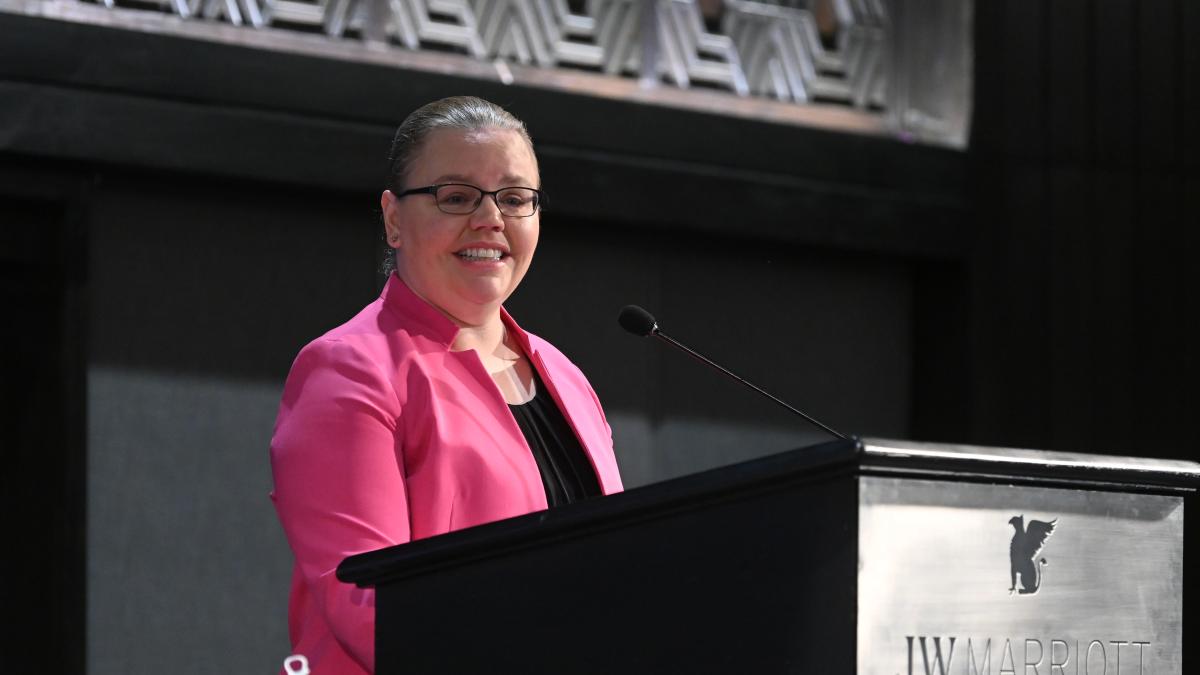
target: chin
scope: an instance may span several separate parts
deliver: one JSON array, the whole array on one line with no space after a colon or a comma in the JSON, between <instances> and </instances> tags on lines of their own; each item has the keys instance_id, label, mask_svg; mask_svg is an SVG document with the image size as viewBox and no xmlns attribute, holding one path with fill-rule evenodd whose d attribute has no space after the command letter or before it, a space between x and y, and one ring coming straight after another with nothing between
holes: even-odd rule
<instances>
[{"instance_id":1,"label":"chin","mask_svg":"<svg viewBox=\"0 0 1200 675\"><path fill-rule=\"evenodd\" d=\"M461 296L474 304L504 303L515 288L510 288L508 284L496 283L482 283L478 282L469 284L462 291Z\"/></svg>"}]
</instances>

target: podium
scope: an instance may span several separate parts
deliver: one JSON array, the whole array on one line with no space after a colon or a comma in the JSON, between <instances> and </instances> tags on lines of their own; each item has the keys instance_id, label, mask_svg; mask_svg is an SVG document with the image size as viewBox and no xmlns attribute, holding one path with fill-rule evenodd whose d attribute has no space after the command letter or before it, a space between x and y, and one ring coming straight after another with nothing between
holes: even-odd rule
<instances>
[{"instance_id":1,"label":"podium","mask_svg":"<svg viewBox=\"0 0 1200 675\"><path fill-rule=\"evenodd\" d=\"M1200 464L1186 462L876 440L851 439L804 448L571 505L350 557L338 567L338 579L376 589L376 669L380 675L424 673L757 673L908 675L1182 675L1185 638L1195 636L1194 599L1184 597L1184 511L1200 483Z\"/></svg>"}]
</instances>

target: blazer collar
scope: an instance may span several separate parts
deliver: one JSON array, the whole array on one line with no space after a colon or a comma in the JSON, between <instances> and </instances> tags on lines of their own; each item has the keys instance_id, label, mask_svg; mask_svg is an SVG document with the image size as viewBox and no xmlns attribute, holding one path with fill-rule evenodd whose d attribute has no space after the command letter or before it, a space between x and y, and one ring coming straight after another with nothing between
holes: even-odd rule
<instances>
[{"instance_id":1,"label":"blazer collar","mask_svg":"<svg viewBox=\"0 0 1200 675\"><path fill-rule=\"evenodd\" d=\"M500 310L502 320L505 324L510 333L514 338L525 354L532 357L536 351L535 346L530 339L529 334L522 329L502 306Z\"/></svg>"},{"instance_id":2,"label":"blazer collar","mask_svg":"<svg viewBox=\"0 0 1200 675\"><path fill-rule=\"evenodd\" d=\"M405 327L412 332L421 334L445 346L448 351L459 331L458 326L441 312L411 290L394 272L389 277L380 295L384 305L405 319ZM500 310L502 320L526 354L532 354L534 350L527 333L523 331L507 311L502 306Z\"/></svg>"}]
</instances>

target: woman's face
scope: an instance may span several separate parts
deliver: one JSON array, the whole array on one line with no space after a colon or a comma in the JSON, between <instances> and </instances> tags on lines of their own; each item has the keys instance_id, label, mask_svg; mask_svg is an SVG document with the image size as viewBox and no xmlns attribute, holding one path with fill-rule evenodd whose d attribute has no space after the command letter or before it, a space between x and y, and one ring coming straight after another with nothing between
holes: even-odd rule
<instances>
[{"instance_id":1,"label":"woman's face","mask_svg":"<svg viewBox=\"0 0 1200 675\"><path fill-rule=\"evenodd\" d=\"M492 316L518 285L528 269L538 241L540 212L528 217L503 217L491 196L485 196L473 214L453 215L440 211L432 194L413 194L398 200L389 190L384 192L381 201L389 245L395 249L397 273L417 294L464 325L479 325ZM466 183L490 192L505 187L539 187L538 166L530 146L518 132L500 129L469 131L442 129L429 134L407 173L405 189L448 183ZM499 250L499 259L464 254L467 250Z\"/></svg>"}]
</instances>

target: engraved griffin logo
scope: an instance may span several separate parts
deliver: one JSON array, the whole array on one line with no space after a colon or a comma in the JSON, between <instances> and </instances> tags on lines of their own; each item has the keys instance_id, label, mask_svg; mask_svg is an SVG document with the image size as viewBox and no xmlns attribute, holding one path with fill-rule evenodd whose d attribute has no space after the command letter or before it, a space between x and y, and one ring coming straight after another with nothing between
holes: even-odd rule
<instances>
[{"instance_id":1,"label":"engraved griffin logo","mask_svg":"<svg viewBox=\"0 0 1200 675\"><path fill-rule=\"evenodd\" d=\"M1055 530L1057 519L1048 522L1033 520L1026 527L1023 515L1012 517L1009 522L1015 530L1010 546L1010 584L1009 593L1034 594L1040 589L1042 578L1042 567L1047 564L1045 557L1037 559L1046 540ZM1017 589L1017 579L1020 575L1021 588Z\"/></svg>"}]
</instances>

